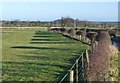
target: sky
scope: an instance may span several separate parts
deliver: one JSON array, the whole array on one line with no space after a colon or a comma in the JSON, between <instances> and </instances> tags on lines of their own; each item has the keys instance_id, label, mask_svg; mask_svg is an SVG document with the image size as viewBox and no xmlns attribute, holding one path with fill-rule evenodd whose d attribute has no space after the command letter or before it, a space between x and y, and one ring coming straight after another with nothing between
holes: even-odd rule
<instances>
[{"instance_id":1,"label":"sky","mask_svg":"<svg viewBox=\"0 0 120 83\"><path fill-rule=\"evenodd\" d=\"M117 21L118 19L118 2L3 2L1 5L1 15L0 19L5 20L17 20L15 19L24 20L28 20L51 21L58 19L62 18L60 17L64 17L68 16L71 17L75 19L85 20L92 21Z\"/></svg>"},{"instance_id":2,"label":"sky","mask_svg":"<svg viewBox=\"0 0 120 83\"><path fill-rule=\"evenodd\" d=\"M120 0L1 0L1 2L116 2L120 1Z\"/></svg>"}]
</instances>

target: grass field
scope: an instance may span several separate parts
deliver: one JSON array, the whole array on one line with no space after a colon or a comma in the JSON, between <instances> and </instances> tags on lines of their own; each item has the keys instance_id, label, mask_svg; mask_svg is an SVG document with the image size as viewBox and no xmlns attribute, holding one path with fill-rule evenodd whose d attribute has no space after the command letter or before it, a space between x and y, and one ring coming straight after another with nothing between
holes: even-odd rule
<instances>
[{"instance_id":1,"label":"grass field","mask_svg":"<svg viewBox=\"0 0 120 83\"><path fill-rule=\"evenodd\" d=\"M70 39L65 37L60 34L53 32L48 32L43 30L37 31L39 30L3 30L2 35L2 52L3 70L2 79L5 81L59 81L68 71L68 70L79 56L83 50L84 51L87 47L88 48L90 47L86 45L81 43L81 42Z\"/></svg>"}]
</instances>

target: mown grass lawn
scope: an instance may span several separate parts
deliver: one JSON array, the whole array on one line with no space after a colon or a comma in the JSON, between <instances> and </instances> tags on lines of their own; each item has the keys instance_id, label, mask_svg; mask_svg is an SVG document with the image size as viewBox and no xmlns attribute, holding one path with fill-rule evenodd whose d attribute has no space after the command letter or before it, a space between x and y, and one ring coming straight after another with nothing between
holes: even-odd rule
<instances>
[{"instance_id":1,"label":"mown grass lawn","mask_svg":"<svg viewBox=\"0 0 120 83\"><path fill-rule=\"evenodd\" d=\"M72 65L75 61L76 58L78 58L82 51L83 51L90 46L88 46L86 45L81 43L81 42L70 39L63 36L62 35L55 32L48 32L44 30L3 30L2 35L2 62L3 72L2 77L3 81L59 81L68 71L68 70Z\"/></svg>"}]
</instances>

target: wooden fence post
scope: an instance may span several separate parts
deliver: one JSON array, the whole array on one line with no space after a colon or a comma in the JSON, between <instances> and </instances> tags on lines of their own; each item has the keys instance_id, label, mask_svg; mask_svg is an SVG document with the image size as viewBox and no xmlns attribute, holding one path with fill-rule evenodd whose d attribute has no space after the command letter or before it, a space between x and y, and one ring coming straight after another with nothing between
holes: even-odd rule
<instances>
[{"instance_id":1,"label":"wooden fence post","mask_svg":"<svg viewBox=\"0 0 120 83\"><path fill-rule=\"evenodd\" d=\"M76 83L78 83L78 58L76 61Z\"/></svg>"},{"instance_id":2,"label":"wooden fence post","mask_svg":"<svg viewBox=\"0 0 120 83\"><path fill-rule=\"evenodd\" d=\"M86 54L87 64L87 71L89 71L89 57L88 50L86 50Z\"/></svg>"},{"instance_id":3,"label":"wooden fence post","mask_svg":"<svg viewBox=\"0 0 120 83\"><path fill-rule=\"evenodd\" d=\"M75 82L74 81L74 71L72 70L69 71L69 76L68 81L71 83Z\"/></svg>"},{"instance_id":4,"label":"wooden fence post","mask_svg":"<svg viewBox=\"0 0 120 83\"><path fill-rule=\"evenodd\" d=\"M81 35L79 37L81 42Z\"/></svg>"},{"instance_id":5,"label":"wooden fence post","mask_svg":"<svg viewBox=\"0 0 120 83\"><path fill-rule=\"evenodd\" d=\"M84 53L82 53L82 73L84 79Z\"/></svg>"},{"instance_id":6,"label":"wooden fence post","mask_svg":"<svg viewBox=\"0 0 120 83\"><path fill-rule=\"evenodd\" d=\"M89 71L89 59L88 50L86 48L86 56L88 68Z\"/></svg>"}]
</instances>

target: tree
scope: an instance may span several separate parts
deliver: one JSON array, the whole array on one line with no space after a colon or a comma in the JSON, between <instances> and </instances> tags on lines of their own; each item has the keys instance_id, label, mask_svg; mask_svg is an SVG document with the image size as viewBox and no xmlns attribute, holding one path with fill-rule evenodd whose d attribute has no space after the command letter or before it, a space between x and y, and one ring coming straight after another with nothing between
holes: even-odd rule
<instances>
[{"instance_id":1,"label":"tree","mask_svg":"<svg viewBox=\"0 0 120 83\"><path fill-rule=\"evenodd\" d=\"M80 23L80 20L78 19L74 20L76 21L76 27L78 27Z\"/></svg>"},{"instance_id":2,"label":"tree","mask_svg":"<svg viewBox=\"0 0 120 83\"><path fill-rule=\"evenodd\" d=\"M61 20L61 27L65 27L64 17L62 17Z\"/></svg>"},{"instance_id":3,"label":"tree","mask_svg":"<svg viewBox=\"0 0 120 83\"><path fill-rule=\"evenodd\" d=\"M98 39L98 44L96 48L94 49L94 53L91 53L89 59L89 64L91 65L87 66L89 67L89 71L88 68L86 68L86 72L85 73L87 82L88 81L109 81L108 77L108 73L110 65L110 56L112 55L111 51L112 53L110 46L112 46L111 39L108 32L106 31L99 31L101 32L97 35L99 36Z\"/></svg>"},{"instance_id":4,"label":"tree","mask_svg":"<svg viewBox=\"0 0 120 83\"><path fill-rule=\"evenodd\" d=\"M62 17L61 20L61 26L63 27L67 26L65 27L73 27L74 25L74 19L69 17Z\"/></svg>"},{"instance_id":5,"label":"tree","mask_svg":"<svg viewBox=\"0 0 120 83\"><path fill-rule=\"evenodd\" d=\"M92 53L94 49L96 42L95 44L96 38L98 34L97 32L89 32L88 31L87 36L91 41L92 51Z\"/></svg>"}]
</instances>

